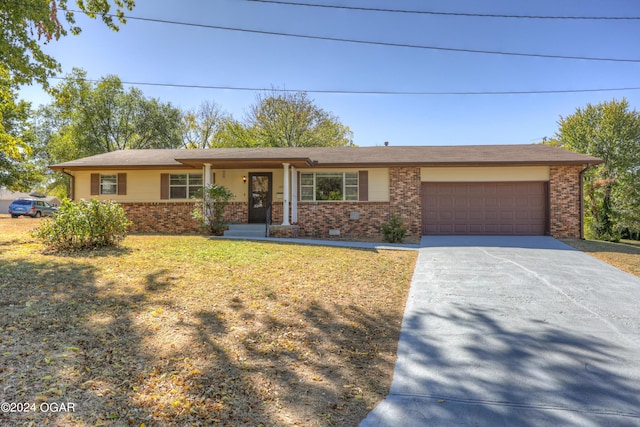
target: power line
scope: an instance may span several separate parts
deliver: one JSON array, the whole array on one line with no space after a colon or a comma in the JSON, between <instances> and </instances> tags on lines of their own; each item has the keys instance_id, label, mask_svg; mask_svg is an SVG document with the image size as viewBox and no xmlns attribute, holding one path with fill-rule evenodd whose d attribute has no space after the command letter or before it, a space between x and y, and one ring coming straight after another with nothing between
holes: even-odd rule
<instances>
[{"instance_id":1,"label":"power line","mask_svg":"<svg viewBox=\"0 0 640 427\"><path fill-rule=\"evenodd\" d=\"M599 92L628 91L633 91L640 90L640 87L614 88L586 89L546 90L518 91L453 91L449 92L443 91L407 91L359 90L317 89L287 89L233 86L204 85L150 82L126 81L121 81L122 84L137 86L145 86L168 87L219 90L248 91L302 92L325 94L380 95L461 95L467 96L480 95L512 95L545 94L580 93ZM86 79L87 82L97 83L101 80L91 79ZM66 77L51 77L51 79L60 80L66 80Z\"/></svg>"},{"instance_id":2,"label":"power line","mask_svg":"<svg viewBox=\"0 0 640 427\"><path fill-rule=\"evenodd\" d=\"M566 16L532 15L487 14L483 13L445 12L400 9L378 8L347 6L318 4L314 3L307 3L293 2L274 0L244 0L249 2L275 4L277 5L298 6L320 8L378 12L406 14L432 15L466 17L495 18L524 19L538 19L561 20L640 20L640 17L608 16Z\"/></svg>"},{"instance_id":3,"label":"power line","mask_svg":"<svg viewBox=\"0 0 640 427\"><path fill-rule=\"evenodd\" d=\"M256 34L298 38L358 44L428 50L497 55L554 59L596 61L635 63L640 63L640 59L624 58L597 57L558 55L517 52L484 50L423 45L399 43L371 41L323 36L318 36L260 30L204 24L193 23L161 19L130 16L126 16L126 19L175 25L232 31ZM70 12L79 13L85 13L79 10L69 10ZM107 16L117 17L115 15L107 14Z\"/></svg>"}]
</instances>

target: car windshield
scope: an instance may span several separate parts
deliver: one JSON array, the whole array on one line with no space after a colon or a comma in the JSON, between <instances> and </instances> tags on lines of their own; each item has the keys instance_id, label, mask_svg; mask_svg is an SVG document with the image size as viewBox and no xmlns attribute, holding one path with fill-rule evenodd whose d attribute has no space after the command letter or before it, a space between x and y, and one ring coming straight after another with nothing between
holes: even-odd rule
<instances>
[{"instance_id":1,"label":"car windshield","mask_svg":"<svg viewBox=\"0 0 640 427\"><path fill-rule=\"evenodd\" d=\"M16 200L11 204L18 205L29 205L33 202L29 200Z\"/></svg>"}]
</instances>

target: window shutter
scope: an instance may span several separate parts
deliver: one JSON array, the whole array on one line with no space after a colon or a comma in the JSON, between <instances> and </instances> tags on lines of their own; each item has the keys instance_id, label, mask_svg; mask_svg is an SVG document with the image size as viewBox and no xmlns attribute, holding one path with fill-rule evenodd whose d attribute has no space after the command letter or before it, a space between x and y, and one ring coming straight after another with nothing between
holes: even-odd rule
<instances>
[{"instance_id":1,"label":"window shutter","mask_svg":"<svg viewBox=\"0 0 640 427\"><path fill-rule=\"evenodd\" d=\"M127 174L125 173L118 173L117 176L117 189L118 195L126 195L127 193Z\"/></svg>"},{"instance_id":2,"label":"window shutter","mask_svg":"<svg viewBox=\"0 0 640 427\"><path fill-rule=\"evenodd\" d=\"M100 174L95 173L91 173L91 187L90 194L93 195L99 195L100 193Z\"/></svg>"},{"instance_id":3,"label":"window shutter","mask_svg":"<svg viewBox=\"0 0 640 427\"><path fill-rule=\"evenodd\" d=\"M298 201L301 201L301 172L299 171L297 171L297 197Z\"/></svg>"},{"instance_id":4,"label":"window shutter","mask_svg":"<svg viewBox=\"0 0 640 427\"><path fill-rule=\"evenodd\" d=\"M358 182L359 188L359 201L368 201L368 171L364 170L366 171L359 171L359 178Z\"/></svg>"},{"instance_id":5,"label":"window shutter","mask_svg":"<svg viewBox=\"0 0 640 427\"><path fill-rule=\"evenodd\" d=\"M160 198L164 200L169 198L169 175L168 173L164 173L159 177L161 177L161 181Z\"/></svg>"}]
</instances>

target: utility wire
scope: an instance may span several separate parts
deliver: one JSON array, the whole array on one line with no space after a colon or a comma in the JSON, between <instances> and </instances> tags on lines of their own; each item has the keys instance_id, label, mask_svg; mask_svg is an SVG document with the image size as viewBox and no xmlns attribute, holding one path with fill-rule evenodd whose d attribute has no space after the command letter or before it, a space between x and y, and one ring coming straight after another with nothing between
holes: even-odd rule
<instances>
[{"instance_id":1,"label":"utility wire","mask_svg":"<svg viewBox=\"0 0 640 427\"><path fill-rule=\"evenodd\" d=\"M308 39L359 44L429 50L454 52L525 57L529 57L572 60L617 62L632 63L640 63L640 59L626 58L596 57L542 54L517 52L485 50L470 49L411 44L372 41L322 36L318 36L250 29L185 22L161 19L130 16L126 16L126 19L131 20L195 27L267 35ZM85 13L79 10L69 10L70 12L79 13ZM116 17L116 15L106 14L109 16Z\"/></svg>"},{"instance_id":2,"label":"utility wire","mask_svg":"<svg viewBox=\"0 0 640 427\"><path fill-rule=\"evenodd\" d=\"M122 84L137 86L173 87L182 88L245 91L305 92L309 93L330 94L380 95L492 95L511 95L544 94L579 93L598 92L627 91L640 90L640 87L616 88L586 89L546 90L518 91L454 91L450 92L444 91L408 91L356 90L318 89L287 89L231 86L204 85L150 82L130 81L121 81ZM97 83L101 80L91 79L85 79L86 82ZM66 80L66 77L50 77L51 79L60 80Z\"/></svg>"},{"instance_id":3,"label":"utility wire","mask_svg":"<svg viewBox=\"0 0 640 427\"><path fill-rule=\"evenodd\" d=\"M538 15L520 15L498 14L473 13L455 12L443 12L401 9L377 8L320 4L312 3L305 3L274 0L244 0L249 2L275 4L278 5L297 6L334 9L364 11L394 13L449 16L468 17L493 18L530 19L567 20L640 20L640 17L630 16L631 17L617 16L560 16Z\"/></svg>"}]
</instances>

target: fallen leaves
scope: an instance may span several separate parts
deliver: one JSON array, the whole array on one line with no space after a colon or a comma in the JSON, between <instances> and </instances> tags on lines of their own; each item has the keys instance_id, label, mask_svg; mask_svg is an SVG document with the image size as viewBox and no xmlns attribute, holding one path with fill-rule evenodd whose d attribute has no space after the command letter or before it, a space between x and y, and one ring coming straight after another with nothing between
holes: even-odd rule
<instances>
[{"instance_id":1,"label":"fallen leaves","mask_svg":"<svg viewBox=\"0 0 640 427\"><path fill-rule=\"evenodd\" d=\"M0 379L7 399L31 401L61 399L82 404L75 414L60 415L27 414L19 420L25 424L86 426L217 425L355 425L388 390L403 307L415 257L415 253L359 251L345 249L212 241L199 236L129 236L121 252L95 251L89 256L42 255L35 243L26 252L23 244L11 243L23 232L12 228L28 221L4 222L0 216L0 290L7 298L0 307L0 339L4 356L0 363Z\"/></svg>"}]
</instances>

